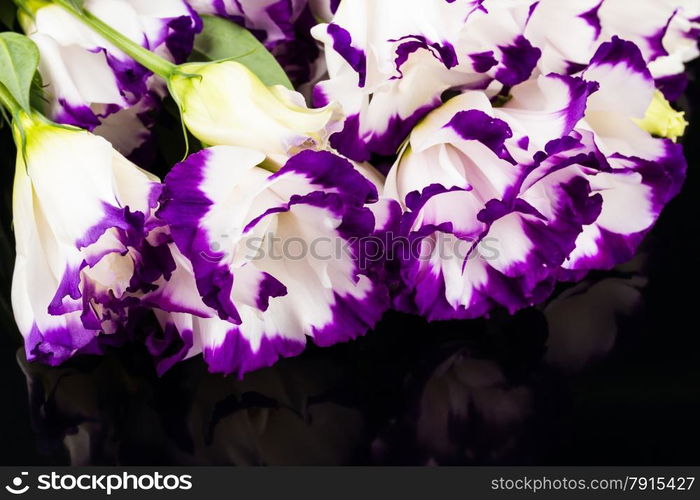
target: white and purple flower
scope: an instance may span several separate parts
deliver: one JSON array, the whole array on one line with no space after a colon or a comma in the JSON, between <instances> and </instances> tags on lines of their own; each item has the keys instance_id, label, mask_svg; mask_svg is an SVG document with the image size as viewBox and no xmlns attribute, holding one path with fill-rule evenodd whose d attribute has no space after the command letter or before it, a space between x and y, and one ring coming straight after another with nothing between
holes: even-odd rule
<instances>
[{"instance_id":1,"label":"white and purple flower","mask_svg":"<svg viewBox=\"0 0 700 500\"><path fill-rule=\"evenodd\" d=\"M164 248L148 244L145 237L153 224L153 216L161 186L158 179L137 167L112 148L106 140L83 130L54 124L37 115L22 114L15 123L14 133L19 149L15 179L13 207L17 254L12 287L12 300L16 321L25 339L26 358L57 365L79 352L97 352L102 341L119 333L125 324L129 308L134 305L137 295L148 290L153 281L172 270L172 259Z\"/></svg>"},{"instance_id":2,"label":"white and purple flower","mask_svg":"<svg viewBox=\"0 0 700 500\"><path fill-rule=\"evenodd\" d=\"M258 166L266 159L263 153L239 147L219 146L201 151L175 167L165 180L163 203L158 215L168 224L177 249L187 260L193 279L188 278L188 269L182 268L181 279L193 281L197 289L186 292L179 286L166 286L149 300L164 311L172 313L164 320L189 340L190 349L201 349L211 371L242 374L272 364L280 357L296 355L304 349L307 335L320 347L355 338L374 326L388 306L388 296L384 286L376 281L361 260L361 238L371 235L376 224L372 211L364 205L376 201L377 189L346 160L329 152L304 151L290 158L280 170L273 173Z\"/></svg>"},{"instance_id":3,"label":"white and purple flower","mask_svg":"<svg viewBox=\"0 0 700 500\"><path fill-rule=\"evenodd\" d=\"M165 90L164 85L153 77L152 73L87 27L61 6L50 4L40 4L32 14L23 16L23 29L37 45L41 54L40 71L49 101L48 115L57 122L73 125L98 133L114 143L123 154L130 155L144 143L149 136L150 114L158 105ZM99 18L107 19L112 27L135 42L176 63L184 62L191 52L195 34L201 30L201 21L184 0L163 0L144 2L132 0L86 0L84 7Z\"/></svg>"},{"instance_id":4,"label":"white and purple flower","mask_svg":"<svg viewBox=\"0 0 700 500\"><path fill-rule=\"evenodd\" d=\"M529 40L543 52L539 67L544 74L551 72L566 73L576 72L586 65L601 44L616 36L634 43L638 46L658 86L669 100L676 100L683 92L687 83L684 64L700 55L698 44L700 37L700 3L693 0L638 0L632 7L627 0L576 0L563 2L558 0L541 0L534 9L525 32Z\"/></svg>"},{"instance_id":5,"label":"white and purple flower","mask_svg":"<svg viewBox=\"0 0 700 500\"><path fill-rule=\"evenodd\" d=\"M616 39L601 46L582 76L546 75L514 87L506 104L495 109L484 93L472 91L457 96L430 114L414 131L388 177L384 194L401 202L405 210L402 233L411 242L408 255L402 247L393 257L402 261L401 276L407 288L396 297L398 307L424 315L429 319L467 318L481 316L498 304L512 311L545 300L557 279L577 278L591 269L607 269L632 257L640 241L658 217L661 209L678 191L686 170L680 146L669 139L655 138L640 126L655 93L654 82L639 51L633 43Z\"/></svg>"},{"instance_id":6,"label":"white and purple flower","mask_svg":"<svg viewBox=\"0 0 700 500\"><path fill-rule=\"evenodd\" d=\"M396 304L400 309L416 312L432 320L480 317L497 305L512 311L544 300L551 292L559 268L571 251L583 225L593 222L600 212L600 196L593 194L589 184L579 173L580 168L598 168L597 159L581 152L579 143L551 143L551 153L534 166L517 164L507 148L516 136L508 123L478 108L490 105L481 93L471 92L454 98L429 116L414 132L405 150L389 175L385 192L403 204L407 212L402 223L402 234L409 243L409 249L394 248L392 257L401 260L401 277L405 287L397 297Z\"/></svg>"},{"instance_id":7,"label":"white and purple flower","mask_svg":"<svg viewBox=\"0 0 700 500\"><path fill-rule=\"evenodd\" d=\"M369 160L371 154L394 155L402 142L421 118L441 104L441 94L449 89L486 88L493 82L498 86L512 86L529 78L541 54L523 35L532 1L521 0L506 2L483 0L452 2L445 0L388 0L380 2L362 0L355 2L341 2L332 21L315 27L312 34L324 44L329 78L317 85L314 94L315 103L319 105L334 101L339 102L347 116L343 130L333 137L332 144L340 152L357 161Z\"/></svg>"},{"instance_id":8,"label":"white and purple flower","mask_svg":"<svg viewBox=\"0 0 700 500\"><path fill-rule=\"evenodd\" d=\"M590 97L584 118L575 129L584 135L591 133L591 142L606 158L609 169L589 178L595 192L599 192L603 198L603 209L596 223L585 227L577 242L576 248L563 267L570 270L608 269L631 258L642 239L658 218L665 205L678 194L685 178L686 164L682 147L669 138L652 136L650 132L663 132L656 127L664 118L654 114L654 127L650 131L645 116L658 106L657 102L665 100L655 89L654 80L645 63L641 51L632 43L614 37L612 41L601 45L582 75L585 79L598 82L599 90ZM680 114L667 107L666 113L674 122L673 127L664 129L670 138L682 135L685 124Z\"/></svg>"}]
</instances>

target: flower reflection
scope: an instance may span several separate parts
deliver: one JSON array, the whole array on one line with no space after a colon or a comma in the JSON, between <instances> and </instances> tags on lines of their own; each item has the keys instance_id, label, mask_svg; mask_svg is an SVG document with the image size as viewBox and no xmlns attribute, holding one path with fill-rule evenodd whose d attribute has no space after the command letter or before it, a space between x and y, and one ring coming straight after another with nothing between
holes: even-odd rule
<instances>
[{"instance_id":1,"label":"flower reflection","mask_svg":"<svg viewBox=\"0 0 700 500\"><path fill-rule=\"evenodd\" d=\"M479 320L426 323L410 315L390 314L373 333L354 342L327 349L315 349L239 379L208 373L205 363L196 357L180 364L160 378L140 343L97 357L80 356L57 368L28 362L20 350L17 359L27 379L32 420L40 450L62 464L296 465L399 464L421 465L540 463L563 431L562 415L576 378L595 368L594 363L614 350L623 317L634 317L646 281L641 258L611 272L595 276L559 292L554 300L540 309L528 309L512 316L496 312L488 321Z\"/></svg>"},{"instance_id":2,"label":"flower reflection","mask_svg":"<svg viewBox=\"0 0 700 500\"><path fill-rule=\"evenodd\" d=\"M58 368L51 368L27 361L22 352L18 352L18 361L27 379L33 424L41 450L57 457L64 450L71 465L105 464L276 465L299 464L341 464L349 461L362 439L364 424L362 414L325 396L330 384L337 380L337 369L323 361L299 363L293 360L249 375L243 380L206 373L203 364L196 359L160 380L139 368L138 357L128 360L108 356L103 359L79 360Z\"/></svg>"},{"instance_id":3,"label":"flower reflection","mask_svg":"<svg viewBox=\"0 0 700 500\"><path fill-rule=\"evenodd\" d=\"M412 423L415 433L415 445L427 464L476 463L496 463L508 456L519 443L524 428L533 411L532 390L526 385L509 382L500 365L492 360L474 358L470 350L462 350L452 355L439 365L423 387L417 408L416 420ZM380 440L374 444L379 460L383 454L384 443Z\"/></svg>"},{"instance_id":4,"label":"flower reflection","mask_svg":"<svg viewBox=\"0 0 700 500\"><path fill-rule=\"evenodd\" d=\"M633 314L641 306L642 290L647 285L647 279L637 271L642 259L638 259L621 268L620 272L598 279L587 279L570 288L551 301L544 309L549 329L548 348L546 358L547 362L565 372L575 372L608 354L614 347L619 328L619 321Z\"/></svg>"}]
</instances>

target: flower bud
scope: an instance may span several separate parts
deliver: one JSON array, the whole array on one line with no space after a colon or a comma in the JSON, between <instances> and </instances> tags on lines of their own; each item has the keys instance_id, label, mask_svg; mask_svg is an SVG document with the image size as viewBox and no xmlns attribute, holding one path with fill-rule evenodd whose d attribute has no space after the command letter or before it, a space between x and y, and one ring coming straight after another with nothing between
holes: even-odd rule
<instances>
[{"instance_id":1,"label":"flower bud","mask_svg":"<svg viewBox=\"0 0 700 500\"><path fill-rule=\"evenodd\" d=\"M285 155L309 148L323 148L337 120L334 108L308 109L301 95L280 86L268 87L242 64L232 61L208 63L193 63L180 66L180 70L172 75L169 82L171 94L181 108L184 122L192 134L207 145L224 145L245 147L261 151L268 155L279 154Z\"/></svg>"}]
</instances>

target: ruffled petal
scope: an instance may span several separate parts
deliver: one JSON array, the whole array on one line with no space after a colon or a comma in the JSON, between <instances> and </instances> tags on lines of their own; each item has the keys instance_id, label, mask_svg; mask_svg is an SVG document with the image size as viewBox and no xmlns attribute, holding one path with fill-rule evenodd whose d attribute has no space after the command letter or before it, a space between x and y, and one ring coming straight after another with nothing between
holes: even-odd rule
<instances>
[{"instance_id":1,"label":"ruffled petal","mask_svg":"<svg viewBox=\"0 0 700 500\"><path fill-rule=\"evenodd\" d=\"M543 150L547 143L568 135L585 115L591 95L595 95L599 86L597 82L588 82L581 78L550 74L515 87L512 91L512 98L501 108L495 109L494 114L506 120L514 131L515 139L509 146L509 151L520 161L526 164L530 162L535 152Z\"/></svg>"}]
</instances>

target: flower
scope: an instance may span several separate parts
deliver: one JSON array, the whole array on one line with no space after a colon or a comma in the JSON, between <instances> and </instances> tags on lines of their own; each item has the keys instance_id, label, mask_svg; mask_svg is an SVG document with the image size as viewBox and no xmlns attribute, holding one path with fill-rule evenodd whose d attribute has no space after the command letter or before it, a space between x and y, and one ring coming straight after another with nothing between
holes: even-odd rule
<instances>
[{"instance_id":1,"label":"flower","mask_svg":"<svg viewBox=\"0 0 700 500\"><path fill-rule=\"evenodd\" d=\"M120 331L137 293L162 273L167 273L171 260L145 241L160 190L158 179L135 166L113 149L107 141L84 130L53 124L37 115L21 112L14 125L15 138L19 147L14 187L13 209L17 251L12 288L12 302L17 324L25 339L26 358L54 365L59 364L78 352L97 352L102 335L110 336Z\"/></svg>"},{"instance_id":2,"label":"flower","mask_svg":"<svg viewBox=\"0 0 700 500\"><path fill-rule=\"evenodd\" d=\"M332 137L332 146L345 155L357 161L367 161L372 153L393 156L414 125L431 110L440 105L442 93L449 89L486 88L494 81L503 85L512 86L528 78L535 67L541 52L522 37L531 1L502 2L485 0L450 2L443 0L388 0L380 2L362 0L354 2L341 2L332 21L315 27L312 33L324 45L329 78L315 87L315 104L337 101L347 116L343 130Z\"/></svg>"},{"instance_id":3,"label":"flower","mask_svg":"<svg viewBox=\"0 0 700 500\"><path fill-rule=\"evenodd\" d=\"M666 203L677 193L684 178L685 164L680 147L668 139L653 137L638 125L643 117L655 116L654 82L635 44L615 38L601 46L580 76L547 75L515 86L506 103L496 109L483 93L471 91L454 98L430 114L414 131L387 179L384 194L397 200L405 209L402 232L412 244L410 254L400 254L402 279L406 286L396 299L399 308L424 314L429 320L481 316L498 304L512 311L546 299L558 279L577 279L591 269L608 269L630 258Z\"/></svg>"},{"instance_id":4,"label":"flower","mask_svg":"<svg viewBox=\"0 0 700 500\"><path fill-rule=\"evenodd\" d=\"M211 371L240 374L270 365L280 357L296 355L304 349L307 335L322 347L361 336L378 321L388 305L386 290L362 264L360 239L371 234L375 225L374 214L364 205L377 199L376 189L345 160L329 152L303 151L294 156L278 171L274 173L259 167L266 155L250 149L230 146L219 146L203 150L177 165L166 178L160 217L168 224L177 250L185 259L174 273L172 284L166 281L153 298L146 298L166 312L175 312L163 319L188 339L188 345L201 350ZM188 280L195 283L199 294L188 293Z\"/></svg>"},{"instance_id":5,"label":"flower","mask_svg":"<svg viewBox=\"0 0 700 500\"><path fill-rule=\"evenodd\" d=\"M112 44L85 26L69 12L59 5L40 3L31 16L22 17L24 30L39 48L41 55L40 70L49 100L48 109L51 118L60 123L75 125L95 132L114 142L122 154L131 155L149 136L147 114L157 107L164 90L162 83L152 78L152 73L134 61ZM130 0L87 0L84 5L87 10L97 16L109 20L112 26L126 37L172 61L183 62L191 51L195 34L201 30L201 22L184 0L164 0L154 4Z\"/></svg>"},{"instance_id":6,"label":"flower","mask_svg":"<svg viewBox=\"0 0 700 500\"><path fill-rule=\"evenodd\" d=\"M673 135L682 135L683 125L677 116L670 130L665 118L651 127L650 117L658 116L659 98L653 77L647 68L640 50L635 44L614 37L611 41L601 45L581 76L599 83L599 90L589 99L583 120L575 128L583 134L592 133L591 141L605 157L609 167L607 172L603 172L590 179L594 190L603 196L603 210L596 223L585 227L577 242L575 250L564 265L565 269L572 270L608 269L631 258L644 236L653 225L668 202L677 195L684 181L687 166L681 145L668 138L651 136L649 130L664 128Z\"/></svg>"},{"instance_id":7,"label":"flower","mask_svg":"<svg viewBox=\"0 0 700 500\"><path fill-rule=\"evenodd\" d=\"M551 293L559 268L570 253L584 225L593 222L600 212L600 196L593 193L582 171L602 168L578 141L558 143L554 139L549 151L532 166L516 163L508 149L515 134L510 124L484 111L490 104L479 92L469 92L456 97L429 115L413 133L405 151L389 173L384 195L395 197L405 208L401 234L409 243L409 248L393 249L392 256L400 261L403 287L394 300L397 308L422 315L431 320L480 317L496 306L502 306L512 312L541 301Z\"/></svg>"},{"instance_id":8,"label":"flower","mask_svg":"<svg viewBox=\"0 0 700 500\"><path fill-rule=\"evenodd\" d=\"M308 109L301 95L280 86L267 87L246 67L234 61L183 64L171 77L169 84L172 96L181 107L184 122L193 135L208 145L224 145L248 147L261 151L268 155L283 155L293 154L303 148L324 148L337 120L335 107L330 106L319 109Z\"/></svg>"},{"instance_id":9,"label":"flower","mask_svg":"<svg viewBox=\"0 0 700 500\"><path fill-rule=\"evenodd\" d=\"M529 20L524 35L543 52L539 67L543 75L552 72L574 72L586 65L602 43L608 41L614 36L633 42L638 47L658 86L669 100L676 100L683 92L687 83L684 64L700 55L698 44L700 37L700 5L692 0L639 0L632 9L626 0L578 0L570 2L562 2L558 0L543 0L538 3Z\"/></svg>"},{"instance_id":10,"label":"flower","mask_svg":"<svg viewBox=\"0 0 700 500\"><path fill-rule=\"evenodd\" d=\"M347 116L343 129L331 138L332 146L355 161L368 161L372 154L385 156L394 155L411 130L426 114L440 105L444 93L471 89L482 90L490 97L531 78L552 73L567 75L579 72L587 65L601 44L615 36L632 41L640 47L657 85L668 99L674 100L682 94L686 81L684 63L698 56L700 10L691 0L644 0L634 10L623 0L578 0L569 2L517 0L502 2L487 0L460 1L430 0L372 2L364 1L341 3L331 21L314 27L313 34L324 45L329 77L317 85L314 92L315 103L319 105L337 101Z\"/></svg>"}]
</instances>

